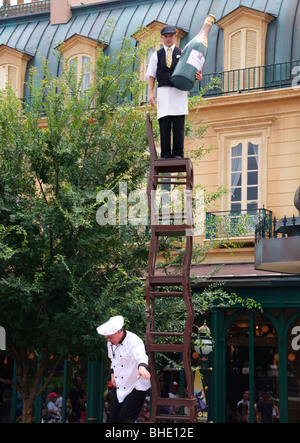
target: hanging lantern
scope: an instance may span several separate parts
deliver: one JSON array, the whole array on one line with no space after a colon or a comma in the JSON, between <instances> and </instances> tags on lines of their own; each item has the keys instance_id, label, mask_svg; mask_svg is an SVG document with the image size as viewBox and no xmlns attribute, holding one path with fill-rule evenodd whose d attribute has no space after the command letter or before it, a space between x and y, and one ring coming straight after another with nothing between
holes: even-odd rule
<instances>
[{"instance_id":1,"label":"hanging lantern","mask_svg":"<svg viewBox=\"0 0 300 443\"><path fill-rule=\"evenodd\" d=\"M213 346L211 338L209 337L210 331L206 324L206 321L204 321L204 324L199 328L198 329L199 338L197 338L194 345L194 349L200 356L204 356L207 357L212 351Z\"/></svg>"}]
</instances>

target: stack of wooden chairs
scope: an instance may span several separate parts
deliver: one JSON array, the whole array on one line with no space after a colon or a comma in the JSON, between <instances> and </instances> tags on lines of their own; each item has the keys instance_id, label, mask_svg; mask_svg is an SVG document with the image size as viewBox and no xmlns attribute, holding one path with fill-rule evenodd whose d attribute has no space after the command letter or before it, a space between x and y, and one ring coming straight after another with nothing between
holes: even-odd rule
<instances>
[{"instance_id":1,"label":"stack of wooden chairs","mask_svg":"<svg viewBox=\"0 0 300 443\"><path fill-rule=\"evenodd\" d=\"M151 221L151 239L145 291L146 295L146 316L147 320L146 335L146 347L148 352L151 375L152 391L151 422L155 423L171 421L176 422L196 422L197 416L197 403L194 393L193 371L191 365L191 336L195 315L191 298L190 281L190 273L193 245L193 213L192 206L193 184L193 167L190 158L182 158L158 159L154 138L151 119L147 112L147 134L150 151L150 167L149 180L147 189L148 203ZM179 390L185 394L177 398L163 398L156 366L156 353L160 354L181 353L186 383L184 390ZM155 319L157 300L165 298L180 298L184 300L186 308L186 314L184 330L179 332L157 331ZM181 241L185 239L185 250L180 273L173 275L165 275L157 270L157 263L159 251L159 239L164 236L178 237ZM186 198L183 212L172 212L168 214L158 208L154 197L161 187L184 187ZM162 406L172 406L177 413L171 416L164 414Z\"/></svg>"}]
</instances>

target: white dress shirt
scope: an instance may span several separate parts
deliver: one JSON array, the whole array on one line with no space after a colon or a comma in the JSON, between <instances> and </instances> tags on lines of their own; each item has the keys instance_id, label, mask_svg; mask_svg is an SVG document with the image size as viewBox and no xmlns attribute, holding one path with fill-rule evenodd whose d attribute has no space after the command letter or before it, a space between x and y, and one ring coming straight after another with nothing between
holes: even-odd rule
<instances>
[{"instance_id":1,"label":"white dress shirt","mask_svg":"<svg viewBox=\"0 0 300 443\"><path fill-rule=\"evenodd\" d=\"M164 86L157 88L157 119L158 119L167 115L188 115L188 95L187 91L182 91L174 87ZM151 56L146 74L147 80L150 76L156 78L158 58L157 56L157 52L154 52ZM164 48L166 52L168 48L164 44ZM172 52L174 49L175 45L172 46Z\"/></svg>"},{"instance_id":2,"label":"white dress shirt","mask_svg":"<svg viewBox=\"0 0 300 443\"><path fill-rule=\"evenodd\" d=\"M134 389L142 391L145 391L149 389L151 385L150 380L147 380L142 377L138 378L138 366L141 364L148 365L148 357L146 354L143 341L135 334L129 331L125 331L125 338L116 346L108 342L107 344L108 350L108 356L111 361L111 369L113 370L116 387L116 392L119 403L122 403L127 395Z\"/></svg>"}]
</instances>

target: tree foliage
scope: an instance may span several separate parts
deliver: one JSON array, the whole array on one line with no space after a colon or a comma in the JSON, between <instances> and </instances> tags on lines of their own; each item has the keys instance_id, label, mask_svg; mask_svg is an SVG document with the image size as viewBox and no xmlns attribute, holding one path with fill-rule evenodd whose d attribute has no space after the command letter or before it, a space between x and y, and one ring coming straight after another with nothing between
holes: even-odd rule
<instances>
[{"instance_id":1,"label":"tree foliage","mask_svg":"<svg viewBox=\"0 0 300 443\"><path fill-rule=\"evenodd\" d=\"M74 355L83 355L89 358L98 358L104 344L94 329L116 311L131 319L133 330L145 330L144 322L143 285L139 278L147 260L147 231L143 228L129 225L123 230L117 225L98 225L96 215L99 204L96 197L100 190L110 189L117 194L119 182L126 180L128 192L138 187L145 180L149 166L144 112L135 105L142 85L134 71L128 72L129 64L134 65L142 51L129 51L128 42L124 42L122 50L110 58L99 51L93 85L83 93L75 68L65 63L61 77L52 77L47 60L43 60L43 75L41 81L37 72L32 71L29 86L30 96L23 102L18 99L9 85L0 96L0 324L6 329L7 346L16 363L17 386L29 410L38 392L37 386L46 372L54 369L62 358ZM29 368L28 355L40 355L34 386L29 388Z\"/></svg>"}]
</instances>

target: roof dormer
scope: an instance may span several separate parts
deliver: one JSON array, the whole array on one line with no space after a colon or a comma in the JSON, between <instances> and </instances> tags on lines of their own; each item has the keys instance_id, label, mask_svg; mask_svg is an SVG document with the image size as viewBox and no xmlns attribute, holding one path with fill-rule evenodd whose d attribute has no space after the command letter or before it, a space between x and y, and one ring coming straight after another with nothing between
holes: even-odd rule
<instances>
[{"instance_id":1,"label":"roof dormer","mask_svg":"<svg viewBox=\"0 0 300 443\"><path fill-rule=\"evenodd\" d=\"M217 25L223 29L223 42L224 46L223 70L239 69L252 66L259 66L265 64L265 47L268 24L276 18L266 13L245 7L241 6L218 21Z\"/></svg>"},{"instance_id":2,"label":"roof dormer","mask_svg":"<svg viewBox=\"0 0 300 443\"><path fill-rule=\"evenodd\" d=\"M0 47L0 89L4 89L9 82L14 89L17 97L22 98L24 94L25 75L28 61L32 58L31 54L12 48L6 45L2 44Z\"/></svg>"}]
</instances>

